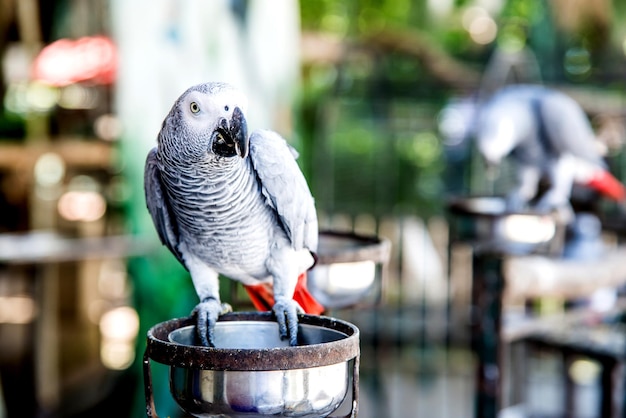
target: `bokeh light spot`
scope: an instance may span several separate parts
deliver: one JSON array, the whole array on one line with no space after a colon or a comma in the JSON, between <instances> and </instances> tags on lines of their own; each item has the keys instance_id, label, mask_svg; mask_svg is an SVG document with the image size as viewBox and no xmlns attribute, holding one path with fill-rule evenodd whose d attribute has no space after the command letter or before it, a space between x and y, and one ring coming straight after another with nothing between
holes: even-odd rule
<instances>
[{"instance_id":1,"label":"bokeh light spot","mask_svg":"<svg viewBox=\"0 0 626 418\"><path fill-rule=\"evenodd\" d=\"M564 67L567 74L572 78L576 80L582 80L588 77L591 73L591 57L589 52L586 48L580 47L573 47L566 51L564 59Z\"/></svg>"},{"instance_id":2,"label":"bokeh light spot","mask_svg":"<svg viewBox=\"0 0 626 418\"><path fill-rule=\"evenodd\" d=\"M475 19L471 24L469 28L469 34L473 41L479 44L483 45L488 44L494 41L496 37L497 33L497 25L491 17L487 16L482 16Z\"/></svg>"},{"instance_id":3,"label":"bokeh light spot","mask_svg":"<svg viewBox=\"0 0 626 418\"><path fill-rule=\"evenodd\" d=\"M36 183L42 186L53 186L61 183L65 175L66 168L64 160L57 154L53 153L45 153L39 157L34 166L34 175Z\"/></svg>"},{"instance_id":4,"label":"bokeh light spot","mask_svg":"<svg viewBox=\"0 0 626 418\"><path fill-rule=\"evenodd\" d=\"M100 354L101 360L104 366L115 370L122 370L128 368L132 363L134 359L134 342L138 333L139 327L139 317L137 313L133 308L127 306L123 306L110 310L103 314L100 320L99 326L102 338L100 349Z\"/></svg>"},{"instance_id":5,"label":"bokeh light spot","mask_svg":"<svg viewBox=\"0 0 626 418\"><path fill-rule=\"evenodd\" d=\"M105 114L100 116L95 120L94 125L94 130L97 136L102 139L109 141L113 141L119 138L122 130L121 123L117 117L111 114Z\"/></svg>"},{"instance_id":6,"label":"bokeh light spot","mask_svg":"<svg viewBox=\"0 0 626 418\"><path fill-rule=\"evenodd\" d=\"M17 295L15 296L0 296L0 323L21 324L26 324L31 322L35 319L36 307L34 300L31 297L23 295Z\"/></svg>"}]
</instances>

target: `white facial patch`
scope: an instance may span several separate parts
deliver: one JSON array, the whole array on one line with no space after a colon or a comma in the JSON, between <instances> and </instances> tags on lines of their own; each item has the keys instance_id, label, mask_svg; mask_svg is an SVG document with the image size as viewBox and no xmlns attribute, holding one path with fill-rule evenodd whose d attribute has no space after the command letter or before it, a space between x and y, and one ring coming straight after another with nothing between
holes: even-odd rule
<instances>
[{"instance_id":1,"label":"white facial patch","mask_svg":"<svg viewBox=\"0 0 626 418\"><path fill-rule=\"evenodd\" d=\"M214 94L208 94L195 91L190 92L181 104L186 119L191 128L200 131L212 130L216 128L219 120L223 118L229 121L232 117L233 110L237 107L245 114L245 110L247 106L247 99L243 94L236 90L227 89Z\"/></svg>"}]
</instances>

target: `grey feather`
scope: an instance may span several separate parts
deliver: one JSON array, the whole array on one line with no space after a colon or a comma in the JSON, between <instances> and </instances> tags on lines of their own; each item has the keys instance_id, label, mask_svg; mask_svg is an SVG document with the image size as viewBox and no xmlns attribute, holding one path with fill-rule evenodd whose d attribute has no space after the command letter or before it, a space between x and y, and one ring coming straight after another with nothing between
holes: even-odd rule
<instances>
[{"instance_id":1,"label":"grey feather","mask_svg":"<svg viewBox=\"0 0 626 418\"><path fill-rule=\"evenodd\" d=\"M263 194L271 205L276 211L294 248L298 250L305 248L315 252L318 244L318 228L316 212L313 198L310 192L305 179L297 164L290 147L282 137L272 131L262 130L253 133L250 139L250 156L255 170L261 182Z\"/></svg>"},{"instance_id":2,"label":"grey feather","mask_svg":"<svg viewBox=\"0 0 626 418\"><path fill-rule=\"evenodd\" d=\"M587 117L580 105L567 95L556 91L546 89L540 97L540 111L546 134L554 148L561 152L568 152L575 156L602 167L606 167L605 163L594 144L595 136Z\"/></svg>"},{"instance_id":3,"label":"grey feather","mask_svg":"<svg viewBox=\"0 0 626 418\"><path fill-rule=\"evenodd\" d=\"M184 265L181 253L178 249L178 236L170 212L167 195L163 192L160 173L157 161L157 149L153 148L149 153L146 160L144 179L144 187L146 203L161 242L173 253L180 262Z\"/></svg>"},{"instance_id":4,"label":"grey feather","mask_svg":"<svg viewBox=\"0 0 626 418\"><path fill-rule=\"evenodd\" d=\"M594 164L606 167L594 144L595 136L586 115L578 103L562 92L541 86L529 85L512 85L504 88L495 93L488 101L480 106L476 135L479 142L495 136L493 132L497 125L497 121L505 117L509 118L514 124L519 141L516 147L516 158L533 163L568 153Z\"/></svg>"}]
</instances>

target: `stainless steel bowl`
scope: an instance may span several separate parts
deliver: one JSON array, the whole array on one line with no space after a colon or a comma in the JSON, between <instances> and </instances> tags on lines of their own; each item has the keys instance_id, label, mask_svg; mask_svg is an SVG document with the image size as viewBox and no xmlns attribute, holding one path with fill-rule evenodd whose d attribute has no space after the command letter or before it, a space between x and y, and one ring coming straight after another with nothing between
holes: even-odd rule
<instances>
[{"instance_id":1,"label":"stainless steel bowl","mask_svg":"<svg viewBox=\"0 0 626 418\"><path fill-rule=\"evenodd\" d=\"M356 416L358 396L358 329L349 323L330 318L304 315L300 317L298 346L290 347L287 341L280 340L277 326L270 313L231 313L222 317L215 327L215 349L198 345L192 318L167 321L154 327L149 331L144 368L150 386L149 359L170 365L170 389L173 397L183 410L192 415L201 417L325 417L336 411L345 399L352 381L351 416ZM146 388L146 399L149 417L155 411L152 395Z\"/></svg>"},{"instance_id":2,"label":"stainless steel bowl","mask_svg":"<svg viewBox=\"0 0 626 418\"><path fill-rule=\"evenodd\" d=\"M307 278L307 285L310 292L324 307L334 309L344 308L359 305L375 305L382 296L385 268L389 260L391 245L388 239L334 231L321 231L319 235L318 261L313 269L309 271Z\"/></svg>"},{"instance_id":3,"label":"stainless steel bowl","mask_svg":"<svg viewBox=\"0 0 626 418\"><path fill-rule=\"evenodd\" d=\"M450 199L448 206L452 214L456 215L456 222L452 222L454 239L472 243L476 248L493 249L513 254L538 253L554 254L561 251L565 230L565 225L556 213L540 213L531 211L517 212L512 212L507 209L505 198L496 196L476 196Z\"/></svg>"}]
</instances>

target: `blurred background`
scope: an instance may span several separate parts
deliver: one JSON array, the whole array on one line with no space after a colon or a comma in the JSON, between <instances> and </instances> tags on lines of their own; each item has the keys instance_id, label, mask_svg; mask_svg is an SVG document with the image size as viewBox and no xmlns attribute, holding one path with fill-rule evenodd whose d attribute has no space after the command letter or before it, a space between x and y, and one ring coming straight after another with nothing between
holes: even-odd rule
<instances>
[{"instance_id":1,"label":"blurred background","mask_svg":"<svg viewBox=\"0 0 626 418\"><path fill-rule=\"evenodd\" d=\"M581 104L604 146L611 171L620 179L626 178L623 145L626 134L626 3L618 0L217 0L0 0L0 363L0 417L64 417L145 416L141 364L147 329L161 321L188 315L198 301L187 273L159 242L145 206L143 187L144 157L155 144L161 122L176 98L190 85L212 80L230 81L249 95L249 129L270 128L279 132L300 151L299 161L316 199L321 228L382 236L393 243L379 304L328 311L361 327L361 417L471 417L474 403L474 359L470 345L471 247L451 241L447 199L455 194L490 194L505 191L511 177L504 166L497 180L487 182L484 169L469 140L458 134L466 122L462 108L467 99L488 95L507 84L536 82L564 91ZM541 415L562 416L563 373L570 373L579 389L574 416L595 417L602 384L598 362L585 360L564 371L546 355L535 354L529 363L527 407ZM169 396L167 369L156 364L153 373L155 397L159 416L184 416ZM616 204L599 200L593 206L602 216L606 241L619 246L620 235ZM565 295L532 296L540 313L562 312L568 305ZM514 294L508 307L527 306L526 296ZM230 282L222 281L223 300L234 298ZM626 268L616 274L626 282ZM237 308L249 308L244 299Z\"/></svg>"}]
</instances>

